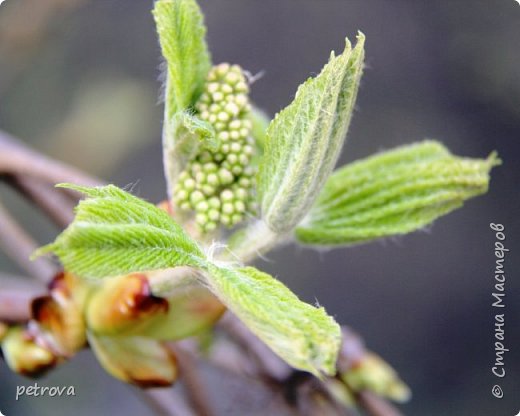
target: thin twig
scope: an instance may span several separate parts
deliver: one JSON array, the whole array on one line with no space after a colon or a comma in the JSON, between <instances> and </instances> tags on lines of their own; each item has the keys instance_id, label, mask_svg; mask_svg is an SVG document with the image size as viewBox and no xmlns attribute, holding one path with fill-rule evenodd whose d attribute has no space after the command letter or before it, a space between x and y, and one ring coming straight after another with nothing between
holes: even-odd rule
<instances>
[{"instance_id":1,"label":"thin twig","mask_svg":"<svg viewBox=\"0 0 520 416\"><path fill-rule=\"evenodd\" d=\"M89 186L97 186L102 184L102 181L79 170L64 163L56 161L30 149L12 136L5 132L0 130L0 173L17 175L35 177L42 181L52 184L63 182L71 182L77 184Z\"/></svg>"},{"instance_id":2,"label":"thin twig","mask_svg":"<svg viewBox=\"0 0 520 416\"><path fill-rule=\"evenodd\" d=\"M0 322L19 323L28 321L30 318L30 302L36 294L18 290L2 290L0 292Z\"/></svg>"},{"instance_id":3,"label":"thin twig","mask_svg":"<svg viewBox=\"0 0 520 416\"><path fill-rule=\"evenodd\" d=\"M368 391L362 391L357 395L357 399L359 404L364 411L370 416L404 416L396 408L387 401L372 392Z\"/></svg>"},{"instance_id":4,"label":"thin twig","mask_svg":"<svg viewBox=\"0 0 520 416\"><path fill-rule=\"evenodd\" d=\"M304 416L326 415L329 416L352 416L352 412L334 398L324 387L323 383L319 382L316 378L307 378L295 391L295 393L297 398L298 414Z\"/></svg>"},{"instance_id":5,"label":"thin twig","mask_svg":"<svg viewBox=\"0 0 520 416\"><path fill-rule=\"evenodd\" d=\"M65 197L58 189L51 187L35 178L30 177L16 176L9 175L6 180L24 196L34 203L38 207L57 225L61 228L65 228L74 219L73 209L74 205L70 198Z\"/></svg>"},{"instance_id":6,"label":"thin twig","mask_svg":"<svg viewBox=\"0 0 520 416\"><path fill-rule=\"evenodd\" d=\"M246 353L250 354L252 359L256 362L256 368L257 376L269 379L276 382L281 382L287 379L291 373L291 368L279 358L263 343L250 331L232 314L226 313L224 317L220 320L219 325L240 345Z\"/></svg>"},{"instance_id":7,"label":"thin twig","mask_svg":"<svg viewBox=\"0 0 520 416\"><path fill-rule=\"evenodd\" d=\"M257 374L252 375L251 371L243 371L247 366L243 365L243 361L252 361L246 357L243 349L238 349L234 344L230 344L225 338L220 337L215 340L215 344L211 347L211 352L208 356L201 357L198 348L198 344L191 339L186 339L175 343L176 348L181 348L185 355L189 356L195 364L203 360L217 370L230 376L244 378L249 382L253 380L260 383L260 379ZM265 387L269 388L273 391L273 395L270 400L270 409L278 409L274 414L293 415L297 415L297 409L286 400L282 393L282 389L274 389L274 384L266 383Z\"/></svg>"},{"instance_id":8,"label":"thin twig","mask_svg":"<svg viewBox=\"0 0 520 416\"><path fill-rule=\"evenodd\" d=\"M53 265L47 260L42 258L33 261L28 261L31 255L37 247L35 241L25 232L0 203L0 247L24 270L34 277L43 282L49 282L59 269Z\"/></svg>"},{"instance_id":9,"label":"thin twig","mask_svg":"<svg viewBox=\"0 0 520 416\"><path fill-rule=\"evenodd\" d=\"M30 319L30 305L33 298L44 295L47 291L47 287L39 282L20 276L16 276L3 273L0 273L0 321L12 323L20 323L25 322Z\"/></svg>"},{"instance_id":10,"label":"thin twig","mask_svg":"<svg viewBox=\"0 0 520 416\"><path fill-rule=\"evenodd\" d=\"M336 365L337 369L340 374L348 371L360 361L367 352L364 343L358 334L348 327L342 325L342 341Z\"/></svg>"},{"instance_id":11,"label":"thin twig","mask_svg":"<svg viewBox=\"0 0 520 416\"><path fill-rule=\"evenodd\" d=\"M189 353L188 353L179 345L169 344L169 348L171 348L178 359L177 361L181 376L191 405L198 416L212 416L215 414L212 409L206 389L198 371L198 366L196 362Z\"/></svg>"},{"instance_id":12,"label":"thin twig","mask_svg":"<svg viewBox=\"0 0 520 416\"><path fill-rule=\"evenodd\" d=\"M156 388L152 389L148 389L144 390L140 389L132 389L146 404L153 412L156 416L193 416L193 414L184 401L180 396L178 392L171 388Z\"/></svg>"}]
</instances>

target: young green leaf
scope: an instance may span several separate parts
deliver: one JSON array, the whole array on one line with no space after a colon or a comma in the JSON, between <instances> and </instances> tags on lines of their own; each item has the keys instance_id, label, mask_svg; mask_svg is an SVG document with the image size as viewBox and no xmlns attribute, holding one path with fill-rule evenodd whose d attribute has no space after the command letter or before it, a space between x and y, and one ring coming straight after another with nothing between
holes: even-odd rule
<instances>
[{"instance_id":1,"label":"young green leaf","mask_svg":"<svg viewBox=\"0 0 520 416\"><path fill-rule=\"evenodd\" d=\"M253 106L251 112L252 130L251 134L255 141L255 144L259 155L263 155L263 151L265 144L267 128L269 127L270 120L266 113L262 110L255 106Z\"/></svg>"},{"instance_id":2,"label":"young green leaf","mask_svg":"<svg viewBox=\"0 0 520 416\"><path fill-rule=\"evenodd\" d=\"M206 29L204 25L203 16L195 0L160 0L155 3L153 13L156 23L163 56L166 61L166 76L164 90L164 99L165 103L163 133L163 154L165 174L170 199L179 174L198 147L200 141L215 135L209 125L202 125L201 121L189 115L188 110L193 107L201 93L205 83L205 79L211 65L210 57L205 40Z\"/></svg>"},{"instance_id":3,"label":"young green leaf","mask_svg":"<svg viewBox=\"0 0 520 416\"><path fill-rule=\"evenodd\" d=\"M168 133L163 142L163 162L167 177L169 181L169 185L176 183L180 174L187 166L189 161L195 157L200 147L205 147L213 150L218 147L218 142L216 137L214 128L208 123L198 118L194 115L187 111L176 113L169 123Z\"/></svg>"},{"instance_id":4,"label":"young green leaf","mask_svg":"<svg viewBox=\"0 0 520 416\"><path fill-rule=\"evenodd\" d=\"M490 169L499 163L495 155L491 155L485 160L461 158L451 155L447 149L437 142L426 141L418 144L406 146L355 162L336 171L329 179L308 216L296 231L296 235L299 241L306 244L335 245L360 243L383 237L411 232L430 223L439 217L461 206L465 200L486 192L488 187Z\"/></svg>"},{"instance_id":5,"label":"young green leaf","mask_svg":"<svg viewBox=\"0 0 520 416\"><path fill-rule=\"evenodd\" d=\"M212 266L208 268L210 275L206 280L210 288L234 314L245 323L247 327L292 367L311 372L319 377L323 374L332 375L336 372L335 366L340 344L340 327L323 309L314 307L301 301L283 284L269 275L251 267L234 269Z\"/></svg>"},{"instance_id":6,"label":"young green leaf","mask_svg":"<svg viewBox=\"0 0 520 416\"><path fill-rule=\"evenodd\" d=\"M35 256L52 252L58 256L66 270L86 278L101 278L134 272L179 266L199 266L205 257L202 250L166 213L153 205L130 194L112 185L94 188L81 187L67 184L60 186L76 190L90 197L78 204L74 221L58 237L54 242L37 250Z\"/></svg>"},{"instance_id":7,"label":"young green leaf","mask_svg":"<svg viewBox=\"0 0 520 416\"><path fill-rule=\"evenodd\" d=\"M165 120L171 120L174 115L185 110L194 104L201 92L211 64L209 52L205 40L206 31L203 16L195 0L157 0L153 11L162 52L166 62L165 108Z\"/></svg>"},{"instance_id":8,"label":"young green leaf","mask_svg":"<svg viewBox=\"0 0 520 416\"><path fill-rule=\"evenodd\" d=\"M332 53L329 61L318 76L308 80L300 86L293 102L276 116L268 128L265 144L264 156L258 176L258 193L263 219L272 230L279 233L284 233L294 228L306 214L324 183L334 167L346 135L350 121L362 71L364 54L364 36L360 33L356 47L352 50L348 39L344 52L337 57Z\"/></svg>"}]
</instances>

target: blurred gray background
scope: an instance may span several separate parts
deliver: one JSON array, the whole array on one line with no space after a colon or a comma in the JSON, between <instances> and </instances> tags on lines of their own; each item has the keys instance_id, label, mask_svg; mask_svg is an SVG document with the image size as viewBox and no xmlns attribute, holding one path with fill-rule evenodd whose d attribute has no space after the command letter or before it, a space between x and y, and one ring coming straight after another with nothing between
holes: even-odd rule
<instances>
[{"instance_id":1,"label":"blurred gray background","mask_svg":"<svg viewBox=\"0 0 520 416\"><path fill-rule=\"evenodd\" d=\"M318 301L340 321L359 331L369 346L392 364L413 390L413 399L401 408L407 415L515 415L520 409L520 285L518 281L520 221L520 168L520 6L515 0L392 1L378 0L202 0L214 62L237 62L253 73L265 71L264 77L253 85L252 94L256 103L273 115L291 101L298 84L319 71L332 49L340 52L346 35L353 40L358 29L366 34L367 65L342 163L388 148L426 138L440 139L457 155L484 157L496 149L504 164L493 171L489 194L469 201L464 208L437 221L432 228L404 237L347 249L318 252L292 246L271 255L262 267L278 276L306 301ZM161 164L160 141L162 109L158 102L159 49L150 12L152 0L7 0L0 8L0 126L39 150L120 185L135 183L138 195L157 202L165 195ZM26 415L141 415L147 412L129 388L107 376L87 351L39 381L39 385L76 385L76 397L45 399L30 397L14 402L16 385L34 383L10 373L0 362L0 410L9 416ZM494 280L494 235L489 228L489 222L504 223L510 252L506 259L506 345L512 350L504 356L508 376L501 382L505 397L498 401L490 393L497 380L490 371L494 360L494 310L491 306ZM43 244L59 231L13 193L0 184L0 197ZM259 410L231 411L231 392L221 414L267 414ZM0 254L0 271L21 273L10 261Z\"/></svg>"}]
</instances>

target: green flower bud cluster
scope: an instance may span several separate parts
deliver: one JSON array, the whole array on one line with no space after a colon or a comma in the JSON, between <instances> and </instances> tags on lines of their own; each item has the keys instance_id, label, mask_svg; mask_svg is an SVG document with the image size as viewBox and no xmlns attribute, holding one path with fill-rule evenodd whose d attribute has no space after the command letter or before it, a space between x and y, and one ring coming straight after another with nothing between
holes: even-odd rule
<instances>
[{"instance_id":1,"label":"green flower bud cluster","mask_svg":"<svg viewBox=\"0 0 520 416\"><path fill-rule=\"evenodd\" d=\"M220 224L230 227L242 221L247 213L253 210L252 188L255 172L250 163L255 149L254 140L251 136L252 123L250 119L251 108L248 96L249 88L240 66L223 63L210 70L204 90L196 106L200 118L214 126L219 144L216 150L203 149L188 165L185 171L180 176L174 192L174 199L177 206L186 211L195 210L195 221L204 232L213 231Z\"/></svg>"}]
</instances>

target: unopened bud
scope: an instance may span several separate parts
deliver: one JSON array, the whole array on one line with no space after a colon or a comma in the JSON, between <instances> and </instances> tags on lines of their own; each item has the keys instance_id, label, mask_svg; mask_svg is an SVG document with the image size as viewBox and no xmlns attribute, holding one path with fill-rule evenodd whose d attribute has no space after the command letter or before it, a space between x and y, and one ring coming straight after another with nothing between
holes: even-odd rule
<instances>
[{"instance_id":1,"label":"unopened bud","mask_svg":"<svg viewBox=\"0 0 520 416\"><path fill-rule=\"evenodd\" d=\"M161 387L171 385L176 379L178 374L176 358L168 348L160 342L155 340L141 337L112 336L98 335L89 332L88 336L89 344L100 363L109 374L122 381L144 387Z\"/></svg>"},{"instance_id":2,"label":"unopened bud","mask_svg":"<svg viewBox=\"0 0 520 416\"><path fill-rule=\"evenodd\" d=\"M7 334L8 330L8 325L2 322L0 322L0 342L1 342L6 334Z\"/></svg>"},{"instance_id":3,"label":"unopened bud","mask_svg":"<svg viewBox=\"0 0 520 416\"><path fill-rule=\"evenodd\" d=\"M59 360L52 351L36 343L34 337L23 327L18 326L10 328L4 337L1 345L4 358L7 364L13 371L23 375L35 377L39 376L56 365Z\"/></svg>"},{"instance_id":4,"label":"unopened bud","mask_svg":"<svg viewBox=\"0 0 520 416\"><path fill-rule=\"evenodd\" d=\"M88 328L96 333L109 334L135 334L151 323L155 319L163 319L168 310L168 302L164 299L152 295L146 275L136 273L107 280L99 290L92 294L86 310L86 319Z\"/></svg>"},{"instance_id":5,"label":"unopened bud","mask_svg":"<svg viewBox=\"0 0 520 416\"><path fill-rule=\"evenodd\" d=\"M197 285L180 290L168 298L169 306L168 315L155 321L144 329L140 335L162 340L177 340L198 334L211 328L222 315L226 308L209 290L202 286Z\"/></svg>"},{"instance_id":6,"label":"unopened bud","mask_svg":"<svg viewBox=\"0 0 520 416\"><path fill-rule=\"evenodd\" d=\"M86 343L85 328L82 312L71 298L47 296L45 296L34 299L31 306L33 319L33 323L37 325L38 330L35 335L40 343L62 356L69 357L83 347Z\"/></svg>"},{"instance_id":7,"label":"unopened bud","mask_svg":"<svg viewBox=\"0 0 520 416\"><path fill-rule=\"evenodd\" d=\"M356 391L369 390L381 396L383 396L398 402L404 402L410 399L411 394L409 389L399 378L394 369L376 354L368 352L362 357L360 361L347 371L339 375L342 379L352 390Z\"/></svg>"}]
</instances>

